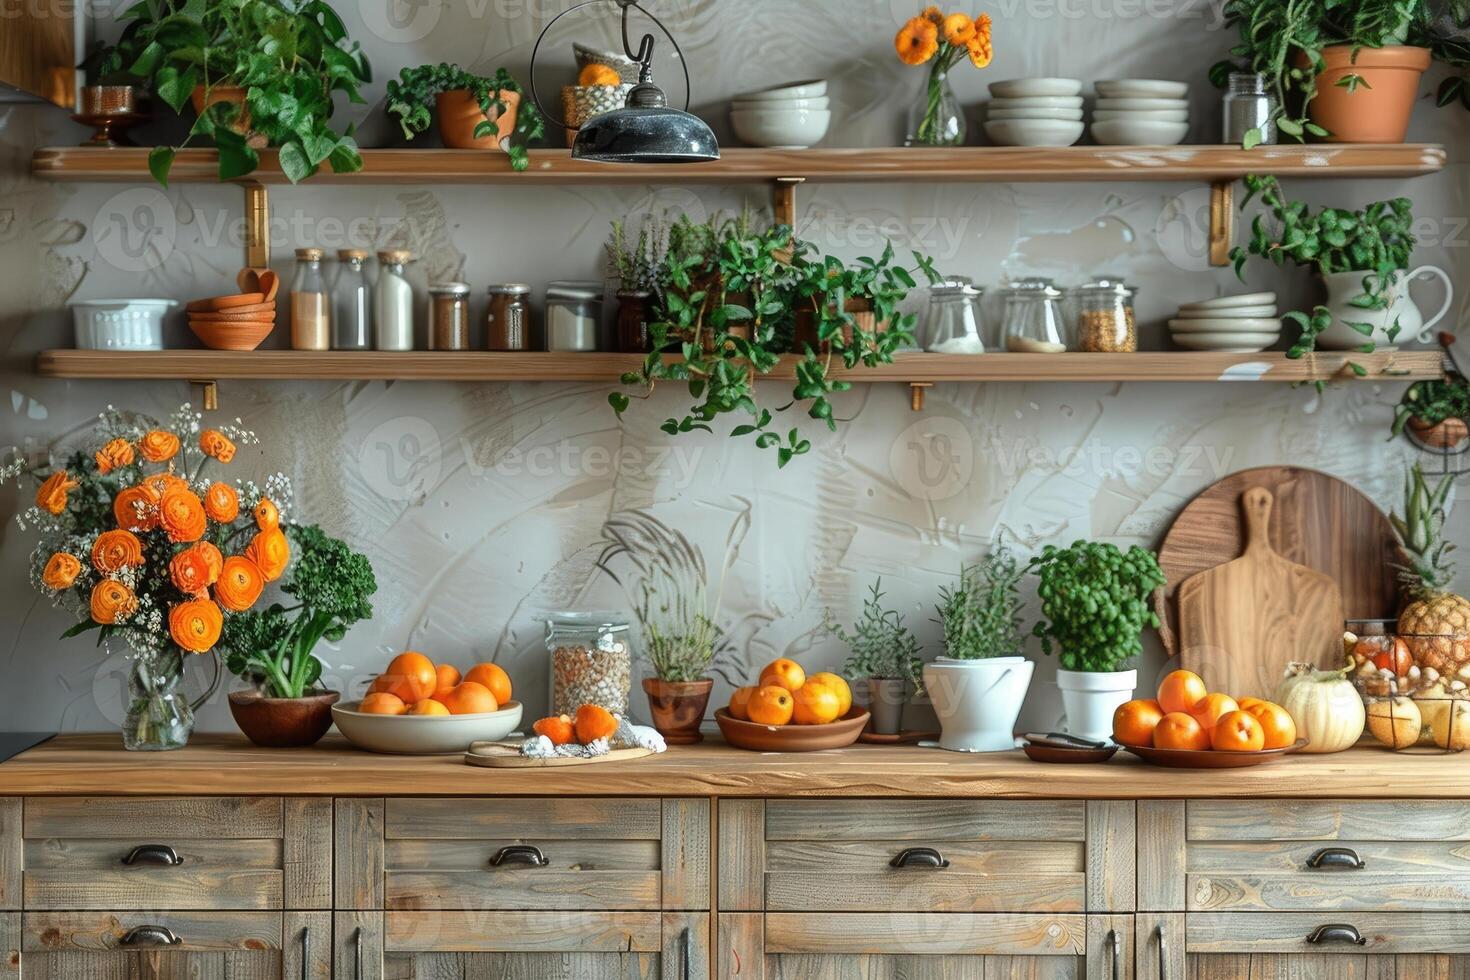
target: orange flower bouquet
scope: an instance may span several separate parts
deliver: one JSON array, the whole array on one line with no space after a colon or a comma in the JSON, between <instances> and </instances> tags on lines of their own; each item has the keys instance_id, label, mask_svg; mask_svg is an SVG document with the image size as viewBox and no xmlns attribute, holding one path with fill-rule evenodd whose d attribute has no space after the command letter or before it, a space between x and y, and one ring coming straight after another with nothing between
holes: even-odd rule
<instances>
[{"instance_id":1,"label":"orange flower bouquet","mask_svg":"<svg viewBox=\"0 0 1470 980\"><path fill-rule=\"evenodd\" d=\"M906 138L906 146L959 146L965 143L967 128L963 111L949 83L948 73L960 59L967 57L976 68L986 68L992 60L991 18L983 13L973 17L964 13L944 14L937 6L929 6L900 29L895 40L895 49L900 60L911 66L930 65L924 99L914 115Z\"/></svg>"},{"instance_id":2,"label":"orange flower bouquet","mask_svg":"<svg viewBox=\"0 0 1470 980\"><path fill-rule=\"evenodd\" d=\"M33 553L33 584L56 605L80 619L63 637L97 631L99 645L116 638L132 650L131 699L123 734L126 748L158 750L182 747L193 729L193 710L219 685L219 657L211 656L215 670L209 691L193 706L178 690L186 654L213 655L227 617L247 612L260 597L263 584L281 577L290 558L289 541L281 529L281 509L291 502L291 484L279 473L258 486L251 482L226 483L206 475L207 469L232 462L238 446L259 442L254 435L238 426L204 427L202 417L185 404L165 425L110 409L100 417L88 448L71 453L59 467L49 462L33 467L17 451L15 461L0 470L0 482L29 474L40 483L34 505L17 518L22 527L39 531L39 542Z\"/></svg>"}]
</instances>

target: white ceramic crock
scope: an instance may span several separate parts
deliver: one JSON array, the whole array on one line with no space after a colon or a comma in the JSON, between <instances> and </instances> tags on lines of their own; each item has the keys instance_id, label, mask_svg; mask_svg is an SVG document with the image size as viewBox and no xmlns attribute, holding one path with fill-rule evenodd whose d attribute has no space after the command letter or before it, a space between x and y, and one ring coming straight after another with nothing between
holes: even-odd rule
<instances>
[{"instance_id":1,"label":"white ceramic crock","mask_svg":"<svg viewBox=\"0 0 1470 980\"><path fill-rule=\"evenodd\" d=\"M1057 685L1060 690L1064 711L1060 724L1065 733L1105 743L1111 739L1113 716L1118 707L1132 699L1137 683L1137 670L1114 672L1082 672L1059 669L1057 673Z\"/></svg>"},{"instance_id":2,"label":"white ceramic crock","mask_svg":"<svg viewBox=\"0 0 1470 980\"><path fill-rule=\"evenodd\" d=\"M1370 310L1354 307L1351 300L1364 294L1364 278L1376 278L1372 273L1356 272L1336 273L1322 277L1327 289L1327 307L1333 315L1333 324L1317 338L1317 347L1324 350L1357 350L1370 340L1381 350L1395 349L1398 344L1414 342L1425 344L1432 342L1432 329L1448 313L1453 301L1453 284L1446 272L1434 266L1422 266L1410 272L1399 271L1389 288L1390 305L1384 310ZM1427 322L1410 297L1409 284L1418 278L1438 278L1443 282L1446 295L1442 306ZM1349 326L1349 322L1372 324L1374 329L1371 339ZM1396 322L1400 329L1393 339L1387 332Z\"/></svg>"},{"instance_id":3,"label":"white ceramic crock","mask_svg":"<svg viewBox=\"0 0 1470 980\"><path fill-rule=\"evenodd\" d=\"M1015 725L1027 692L1034 668L1033 662L1019 656L980 660L954 660L941 657L923 667L924 686L931 699L941 727L940 747L954 751L977 752L1009 751L1016 748Z\"/></svg>"},{"instance_id":4,"label":"white ceramic crock","mask_svg":"<svg viewBox=\"0 0 1470 980\"><path fill-rule=\"evenodd\" d=\"M76 348L87 350L163 350L163 317L167 311L178 305L177 301L166 299L100 299L75 301L68 304L73 312Z\"/></svg>"}]
</instances>

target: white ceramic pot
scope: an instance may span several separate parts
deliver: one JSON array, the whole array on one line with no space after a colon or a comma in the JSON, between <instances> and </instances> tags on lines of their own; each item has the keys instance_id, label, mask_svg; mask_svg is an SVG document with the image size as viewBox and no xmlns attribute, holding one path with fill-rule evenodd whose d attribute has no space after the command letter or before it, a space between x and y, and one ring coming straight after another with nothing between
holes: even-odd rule
<instances>
[{"instance_id":1,"label":"white ceramic pot","mask_svg":"<svg viewBox=\"0 0 1470 980\"><path fill-rule=\"evenodd\" d=\"M1118 707L1132 699L1137 683L1137 670L1114 672L1082 672L1059 669L1057 673L1057 684L1060 689L1064 710L1060 725L1065 733L1106 743L1111 738L1113 715Z\"/></svg>"},{"instance_id":2,"label":"white ceramic pot","mask_svg":"<svg viewBox=\"0 0 1470 980\"><path fill-rule=\"evenodd\" d=\"M1453 303L1453 284L1446 272L1436 267L1426 265L1409 272L1399 271L1389 287L1390 306L1382 310L1360 309L1352 305L1352 300L1364 294L1364 278L1376 279L1373 273L1357 272L1334 273L1322 277L1327 289L1326 305L1334 317L1334 323L1316 339L1318 348L1325 350L1357 350L1370 340L1381 350L1393 350L1399 344L1411 342L1431 344L1433 327L1444 318ZM1442 306L1427 322L1411 298L1408 285L1418 278L1437 278L1445 285L1445 298ZM1349 322L1372 324L1374 329L1371 338L1348 326ZM1399 332L1391 339L1388 332L1397 323Z\"/></svg>"},{"instance_id":3,"label":"white ceramic pot","mask_svg":"<svg viewBox=\"0 0 1470 980\"><path fill-rule=\"evenodd\" d=\"M1016 747L1014 732L1016 722L1027 692L1034 668L1034 663L1020 656L980 660L954 660L941 657L923 667L924 686L931 699L941 727L940 747L954 751L971 752L1011 751Z\"/></svg>"},{"instance_id":4,"label":"white ceramic pot","mask_svg":"<svg viewBox=\"0 0 1470 980\"><path fill-rule=\"evenodd\" d=\"M167 311L179 304L175 301L166 299L118 299L114 300L88 300L74 301L68 304L73 312L76 348L88 350L163 350L163 317Z\"/></svg>"}]
</instances>

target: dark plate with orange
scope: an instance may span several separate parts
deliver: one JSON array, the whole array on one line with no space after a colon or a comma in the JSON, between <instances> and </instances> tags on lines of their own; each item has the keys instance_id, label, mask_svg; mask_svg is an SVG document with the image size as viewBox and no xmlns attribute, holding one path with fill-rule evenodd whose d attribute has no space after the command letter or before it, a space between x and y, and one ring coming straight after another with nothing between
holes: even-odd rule
<instances>
[{"instance_id":1,"label":"dark plate with orange","mask_svg":"<svg viewBox=\"0 0 1470 980\"><path fill-rule=\"evenodd\" d=\"M1280 748L1255 751L1161 749L1157 748L1124 745L1123 749L1151 764L1166 767L1208 769L1242 768L1261 764L1299 750L1308 744L1308 739L1298 739L1293 745Z\"/></svg>"},{"instance_id":2,"label":"dark plate with orange","mask_svg":"<svg viewBox=\"0 0 1470 980\"><path fill-rule=\"evenodd\" d=\"M737 719L725 708L716 709L715 719L726 741L733 746L753 751L772 752L798 752L815 751L847 747L855 743L869 719L869 711L855 705L843 718L824 725L795 725L773 726Z\"/></svg>"}]
</instances>

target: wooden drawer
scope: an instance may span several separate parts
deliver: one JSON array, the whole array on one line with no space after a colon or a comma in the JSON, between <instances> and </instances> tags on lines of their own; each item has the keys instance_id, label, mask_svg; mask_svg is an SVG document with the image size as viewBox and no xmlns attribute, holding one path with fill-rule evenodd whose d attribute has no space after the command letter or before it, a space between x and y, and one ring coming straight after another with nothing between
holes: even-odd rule
<instances>
[{"instance_id":1,"label":"wooden drawer","mask_svg":"<svg viewBox=\"0 0 1470 980\"><path fill-rule=\"evenodd\" d=\"M1463 915L1452 913L1423 913L1389 912L1353 913L1294 912L1286 913L1190 913L1186 915L1186 951L1191 957L1214 954L1309 954L1327 956L1356 956L1379 954L1470 954L1470 932L1465 931ZM1341 926L1348 930L1318 934L1316 943L1310 940L1323 926ZM1355 932L1361 943L1352 940ZM1381 975L1393 976L1391 970Z\"/></svg>"},{"instance_id":2,"label":"wooden drawer","mask_svg":"<svg viewBox=\"0 0 1470 980\"><path fill-rule=\"evenodd\" d=\"M217 798L207 799L28 799L24 805L22 899L27 910L129 910L165 908L183 910L271 910L330 907L331 855L331 805L329 800Z\"/></svg>"},{"instance_id":3,"label":"wooden drawer","mask_svg":"<svg viewBox=\"0 0 1470 980\"><path fill-rule=\"evenodd\" d=\"M1385 911L1428 912L1470 909L1470 807L1454 803L1298 801L1262 802L1224 801L1191 801L1186 805L1185 908L1202 912L1300 911Z\"/></svg>"},{"instance_id":4,"label":"wooden drawer","mask_svg":"<svg viewBox=\"0 0 1470 980\"><path fill-rule=\"evenodd\" d=\"M254 980L273 980L283 976L283 921L281 912L139 912L119 911L24 913L21 943L21 976L26 980L91 980L128 977L248 977ZM326 952L326 937L322 936L320 949ZM324 977L320 969L306 975ZM298 965L292 980L303 975Z\"/></svg>"},{"instance_id":5,"label":"wooden drawer","mask_svg":"<svg viewBox=\"0 0 1470 980\"><path fill-rule=\"evenodd\" d=\"M1086 909L1086 808L1082 802L774 800L767 802L764 859L765 909L770 912L1081 912Z\"/></svg>"}]
</instances>

